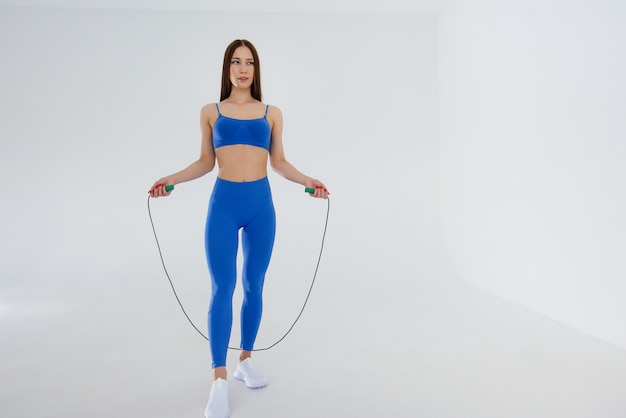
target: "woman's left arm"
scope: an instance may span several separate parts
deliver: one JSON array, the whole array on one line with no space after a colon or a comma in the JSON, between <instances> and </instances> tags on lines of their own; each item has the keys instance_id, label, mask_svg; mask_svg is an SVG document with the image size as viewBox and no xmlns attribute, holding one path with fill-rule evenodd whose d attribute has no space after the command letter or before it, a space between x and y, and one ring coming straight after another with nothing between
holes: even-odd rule
<instances>
[{"instance_id":1,"label":"woman's left arm","mask_svg":"<svg viewBox=\"0 0 626 418\"><path fill-rule=\"evenodd\" d=\"M283 177L291 181L316 190L311 196L321 198L327 198L329 194L328 190L322 182L316 179L310 177L302 173L298 170L287 160L285 156L282 137L283 125L283 119L281 110L274 106L269 106L268 119L270 120L271 128L270 159L270 165L274 171Z\"/></svg>"}]
</instances>

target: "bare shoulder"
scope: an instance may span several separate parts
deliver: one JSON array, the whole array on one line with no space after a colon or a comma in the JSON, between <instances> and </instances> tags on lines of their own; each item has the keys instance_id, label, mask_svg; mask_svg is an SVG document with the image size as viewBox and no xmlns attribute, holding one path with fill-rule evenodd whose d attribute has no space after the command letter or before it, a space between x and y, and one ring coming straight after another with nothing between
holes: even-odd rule
<instances>
[{"instance_id":1,"label":"bare shoulder","mask_svg":"<svg viewBox=\"0 0 626 418\"><path fill-rule=\"evenodd\" d=\"M208 103L201 108L201 113L204 115L217 115L217 108L216 103Z\"/></svg>"},{"instance_id":2,"label":"bare shoulder","mask_svg":"<svg viewBox=\"0 0 626 418\"><path fill-rule=\"evenodd\" d=\"M268 105L268 116L273 122L282 121L282 112L279 107L272 105Z\"/></svg>"},{"instance_id":3,"label":"bare shoulder","mask_svg":"<svg viewBox=\"0 0 626 418\"><path fill-rule=\"evenodd\" d=\"M200 113L202 121L208 121L212 122L216 120L218 115L217 106L216 108L216 103L211 103L204 105L201 109L201 113Z\"/></svg>"}]
</instances>

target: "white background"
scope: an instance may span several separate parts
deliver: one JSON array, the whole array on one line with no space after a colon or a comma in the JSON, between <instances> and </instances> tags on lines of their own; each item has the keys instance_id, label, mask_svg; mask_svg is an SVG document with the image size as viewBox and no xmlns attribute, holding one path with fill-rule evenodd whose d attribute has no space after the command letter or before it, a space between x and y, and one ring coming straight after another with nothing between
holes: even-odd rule
<instances>
[{"instance_id":1,"label":"white background","mask_svg":"<svg viewBox=\"0 0 626 418\"><path fill-rule=\"evenodd\" d=\"M2 177L0 299L2 374L12 381L0 391L0 407L16 416L201 416L208 392L210 359L206 345L185 322L162 271L146 210L147 191L153 181L192 162L199 150L199 107L218 98L222 53L232 38L249 38L261 54L264 100L284 110L286 156L301 170L326 182L332 193L329 230L317 284L302 321L281 346L255 357L271 379L267 390L250 394L232 384L233 416L520 416L623 416L626 410L620 391L625 382L623 266L624 223L620 220L624 119L622 6L615 1L594 9L581 2L569 9L557 1L527 6L514 2L452 2L438 16L259 14L202 12L0 8L0 138L0 173ZM297 315L313 274L326 208L325 202L309 199L298 186L271 174L279 225L275 252L268 276L259 347L274 343ZM189 314L203 331L210 288L201 236L214 173L178 187L172 197L150 202L168 267ZM533 310L539 315L466 286L466 282ZM232 344L238 344L238 323L234 323ZM593 30L579 31L584 22Z\"/></svg>"},{"instance_id":2,"label":"white background","mask_svg":"<svg viewBox=\"0 0 626 418\"><path fill-rule=\"evenodd\" d=\"M440 20L441 91L441 185L446 242L461 277L470 283L588 333L626 348L626 257L626 197L626 54L626 3L617 1L485 1L477 2L454 2Z\"/></svg>"},{"instance_id":3,"label":"white background","mask_svg":"<svg viewBox=\"0 0 626 418\"><path fill-rule=\"evenodd\" d=\"M334 281L351 285L364 281L363 275L336 273L340 265L374 273L375 269L398 273L408 257L429 258L430 247L417 252L415 235L433 235L437 228L437 196L433 176L436 172L436 27L434 18L325 17L321 18L181 13L70 10L66 11L5 9L3 13L3 54L7 59L3 69L3 178L10 178L5 189L4 243L14 256L2 265L17 293L29 283L26 298L34 298L33 288L52 286L54 292L67 293L60 283L110 287L112 283L133 284L146 290L163 284L154 278L161 275L146 211L146 193L153 181L190 163L199 155L199 113L201 106L218 98L222 55L226 45L236 37L252 38L261 54L265 100L284 109L286 155L299 169L326 182L334 197L326 269L333 271ZM272 175L279 222L275 268L287 269L308 281L317 252L326 208L325 202L308 199L301 187ZM202 243L206 204L214 179L213 173L197 182L180 185L171 199L152 202L170 260L193 271L192 277L206 283ZM393 30L393 37L369 30L372 26Z\"/></svg>"}]
</instances>

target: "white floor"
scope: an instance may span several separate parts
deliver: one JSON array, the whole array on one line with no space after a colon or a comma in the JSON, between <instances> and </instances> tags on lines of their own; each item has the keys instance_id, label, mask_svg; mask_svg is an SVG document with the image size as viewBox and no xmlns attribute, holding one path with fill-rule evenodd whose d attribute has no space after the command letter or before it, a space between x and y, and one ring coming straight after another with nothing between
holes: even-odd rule
<instances>
[{"instance_id":1,"label":"white floor","mask_svg":"<svg viewBox=\"0 0 626 418\"><path fill-rule=\"evenodd\" d=\"M250 391L240 382L230 378L232 417L338 417L425 417L429 418L550 417L623 418L626 414L626 351L588 336L453 280L436 284L419 284L380 292L381 287L365 283L358 293L350 294L340 281L321 280L301 321L290 336L274 349L254 355L255 364L268 375L269 387ZM8 418L100 417L202 418L209 391L210 356L205 342L186 323L164 281L150 290L119 280L108 293L96 288L77 289L83 297L65 300L61 297L2 307L0 345L0 416ZM269 311L259 337L260 346L266 344L282 331L291 318L281 318ZM39 294L53 294L58 282ZM232 370L237 354L230 352L229 361ZM194 318L201 326L204 318Z\"/></svg>"}]
</instances>

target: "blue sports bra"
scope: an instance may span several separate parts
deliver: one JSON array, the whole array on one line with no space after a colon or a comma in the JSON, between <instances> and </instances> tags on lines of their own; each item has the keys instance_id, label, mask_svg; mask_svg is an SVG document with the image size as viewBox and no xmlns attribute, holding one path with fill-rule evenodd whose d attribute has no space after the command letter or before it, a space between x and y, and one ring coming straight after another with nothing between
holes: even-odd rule
<instances>
[{"instance_id":1,"label":"blue sports bra","mask_svg":"<svg viewBox=\"0 0 626 418\"><path fill-rule=\"evenodd\" d=\"M238 119L225 116L221 114L218 103L215 104L218 112L218 117L214 124L213 131L213 139L214 149L224 146L242 144L260 147L269 151L271 135L271 130L270 125L267 119L268 107L267 104L265 114L262 118L250 119Z\"/></svg>"}]
</instances>

